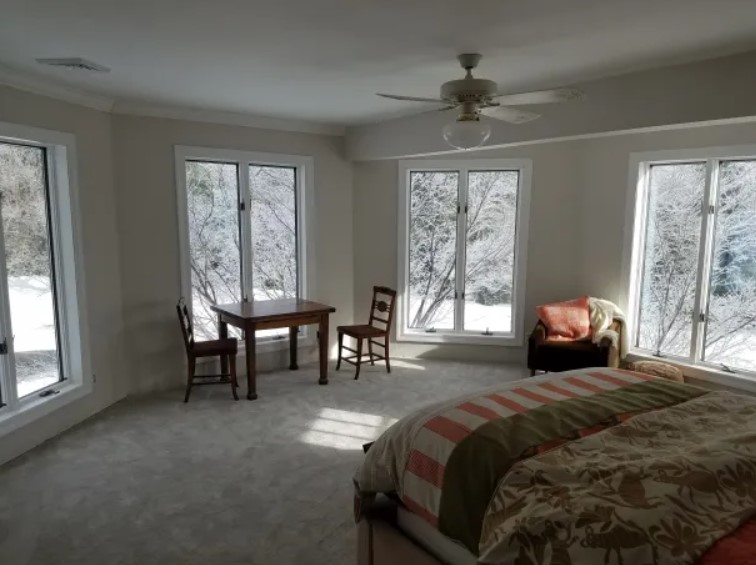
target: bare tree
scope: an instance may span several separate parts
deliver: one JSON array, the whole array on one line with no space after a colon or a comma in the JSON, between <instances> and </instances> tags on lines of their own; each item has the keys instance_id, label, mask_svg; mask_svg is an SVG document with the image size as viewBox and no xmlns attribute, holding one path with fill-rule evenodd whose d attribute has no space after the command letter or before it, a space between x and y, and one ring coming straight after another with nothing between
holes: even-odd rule
<instances>
[{"instance_id":1,"label":"bare tree","mask_svg":"<svg viewBox=\"0 0 756 565\"><path fill-rule=\"evenodd\" d=\"M644 260L638 345L661 354L688 356L691 345L694 310L700 251L706 167L703 163L652 166ZM752 161L731 161L721 163L719 174L719 199L716 216L711 218L715 223L713 253L708 284L709 292L704 303L708 305L703 354L707 361L733 364L750 369L756 369L756 358L748 353L756 344L756 164Z\"/></svg>"},{"instance_id":2,"label":"bare tree","mask_svg":"<svg viewBox=\"0 0 756 565\"><path fill-rule=\"evenodd\" d=\"M232 164L189 161L186 165L190 251L192 282L194 323L198 336L210 338L216 335L215 317L211 309L212 304L240 301L242 296L241 255L244 251L240 242L239 203L237 165ZM252 231L252 281L255 300L296 297L298 289L296 198L295 169L289 167L249 166L250 205L242 213L249 213Z\"/></svg>"},{"instance_id":3,"label":"bare tree","mask_svg":"<svg viewBox=\"0 0 756 565\"><path fill-rule=\"evenodd\" d=\"M410 181L410 211L409 268L410 306L413 313L410 326L420 328L435 326L453 308L457 271L456 261L458 194L458 172L413 172ZM482 171L470 173L468 179L468 201L465 237L466 242L465 289L467 299L486 305L499 304L511 300L518 176L516 171Z\"/></svg>"}]
</instances>

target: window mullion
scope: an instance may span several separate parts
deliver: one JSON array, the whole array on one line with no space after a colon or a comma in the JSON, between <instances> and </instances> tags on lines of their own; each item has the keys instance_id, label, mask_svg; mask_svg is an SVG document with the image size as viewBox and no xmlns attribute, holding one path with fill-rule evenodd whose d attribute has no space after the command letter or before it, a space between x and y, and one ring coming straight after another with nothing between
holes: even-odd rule
<instances>
[{"instance_id":1,"label":"window mullion","mask_svg":"<svg viewBox=\"0 0 756 565\"><path fill-rule=\"evenodd\" d=\"M238 162L238 186L240 201L239 211L241 235L240 246L242 277L242 301L251 301L254 299L253 292L253 276L252 272L253 258L253 252L251 228L251 196L249 178L249 171L250 163L245 161Z\"/></svg>"},{"instance_id":2,"label":"window mullion","mask_svg":"<svg viewBox=\"0 0 756 565\"><path fill-rule=\"evenodd\" d=\"M719 162L715 159L707 159L706 181L702 206L702 219L694 305L694 310L692 324L690 356L692 361L697 362L701 360L705 330L709 283L713 248L713 236L714 220L718 189L718 176Z\"/></svg>"},{"instance_id":3,"label":"window mullion","mask_svg":"<svg viewBox=\"0 0 756 565\"><path fill-rule=\"evenodd\" d=\"M463 331L464 325L465 283L466 255L467 200L468 192L468 169L464 168L459 171L457 223L455 285L455 305L454 309L455 313L454 331Z\"/></svg>"},{"instance_id":4,"label":"window mullion","mask_svg":"<svg viewBox=\"0 0 756 565\"><path fill-rule=\"evenodd\" d=\"M8 285L8 278L6 268L6 257L4 236L5 232L2 217L2 201L0 198L0 343L6 343L6 354L0 355L0 386L1 404L7 405L10 410L14 410L18 403L17 381L15 371L15 364L13 360L13 332L11 323L9 290Z\"/></svg>"}]
</instances>

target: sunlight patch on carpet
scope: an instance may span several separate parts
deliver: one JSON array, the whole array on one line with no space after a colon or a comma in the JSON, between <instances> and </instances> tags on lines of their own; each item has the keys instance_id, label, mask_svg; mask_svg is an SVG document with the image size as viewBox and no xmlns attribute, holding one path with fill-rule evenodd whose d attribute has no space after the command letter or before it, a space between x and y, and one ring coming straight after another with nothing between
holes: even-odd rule
<instances>
[{"instance_id":1,"label":"sunlight patch on carpet","mask_svg":"<svg viewBox=\"0 0 756 565\"><path fill-rule=\"evenodd\" d=\"M364 444L374 440L386 429L398 420L395 418L365 413L326 408L319 411L318 417L311 422L308 429L300 436L300 440L309 444L345 450L361 450Z\"/></svg>"}]
</instances>

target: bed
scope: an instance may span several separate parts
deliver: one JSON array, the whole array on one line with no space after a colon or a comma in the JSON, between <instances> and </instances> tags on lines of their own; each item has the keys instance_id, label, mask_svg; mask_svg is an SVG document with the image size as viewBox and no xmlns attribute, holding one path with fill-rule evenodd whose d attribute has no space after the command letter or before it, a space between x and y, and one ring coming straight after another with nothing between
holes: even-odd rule
<instances>
[{"instance_id":1,"label":"bed","mask_svg":"<svg viewBox=\"0 0 756 565\"><path fill-rule=\"evenodd\" d=\"M542 376L506 384L430 406L400 420L372 444L355 476L355 516L358 523L358 563L362 565L463 565L505 563L598 563L756 563L756 398L729 392L708 390L619 369L594 368Z\"/></svg>"}]
</instances>

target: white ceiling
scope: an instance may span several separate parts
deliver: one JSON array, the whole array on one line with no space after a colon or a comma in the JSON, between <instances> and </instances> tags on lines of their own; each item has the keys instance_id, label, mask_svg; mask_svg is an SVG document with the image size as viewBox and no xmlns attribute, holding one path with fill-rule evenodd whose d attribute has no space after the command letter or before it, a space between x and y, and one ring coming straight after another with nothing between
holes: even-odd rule
<instances>
[{"instance_id":1,"label":"white ceiling","mask_svg":"<svg viewBox=\"0 0 756 565\"><path fill-rule=\"evenodd\" d=\"M429 108L376 98L375 91L425 96L436 95L441 82L462 76L454 56L462 51L479 51L485 55L478 74L497 81L507 91L554 86L633 70L722 55L756 48L756 0L425 0L201 0L0 0L0 65L88 92L126 102L180 106L346 125L371 122ZM113 69L107 76L38 66L36 57L84 57Z\"/></svg>"}]
</instances>

